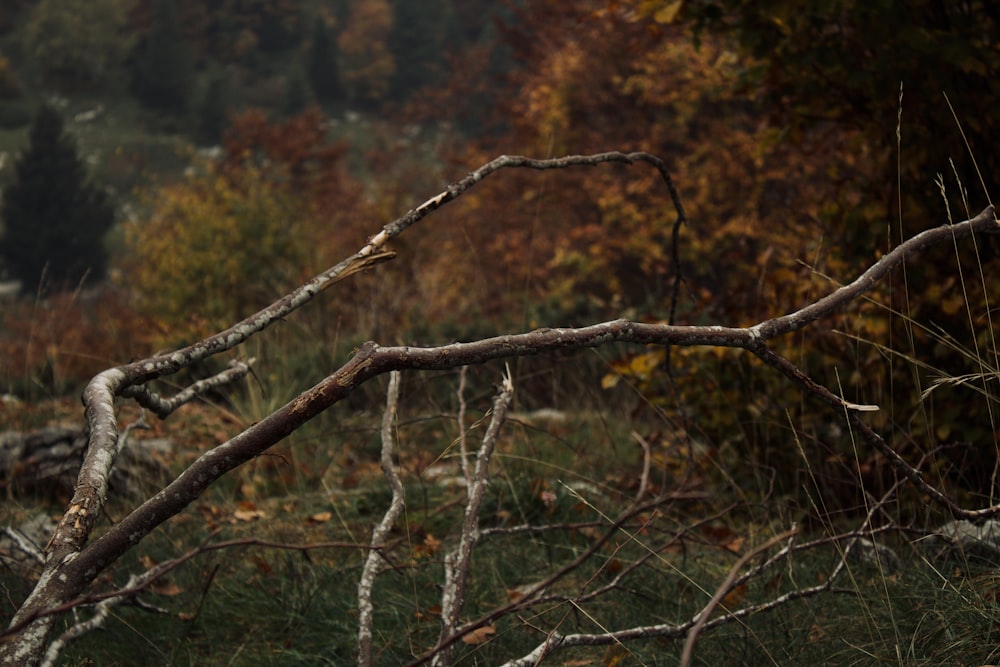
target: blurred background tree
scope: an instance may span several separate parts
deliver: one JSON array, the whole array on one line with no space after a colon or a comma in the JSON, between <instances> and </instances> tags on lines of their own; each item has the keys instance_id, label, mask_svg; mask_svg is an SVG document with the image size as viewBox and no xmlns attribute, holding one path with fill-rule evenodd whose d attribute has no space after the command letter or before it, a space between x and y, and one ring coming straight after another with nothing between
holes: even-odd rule
<instances>
[{"instance_id":1,"label":"blurred background tree","mask_svg":"<svg viewBox=\"0 0 1000 667\"><path fill-rule=\"evenodd\" d=\"M96 0L92 2L80 3L73 0L42 0L34 8L24 37L26 49L40 69L44 79L48 84L75 88L103 83L107 77L117 72L132 48L135 40L134 36L127 31L129 15L136 0Z\"/></svg>"},{"instance_id":2,"label":"blurred background tree","mask_svg":"<svg viewBox=\"0 0 1000 667\"><path fill-rule=\"evenodd\" d=\"M342 57L343 76L351 103L369 106L376 105L383 100L390 87L397 66L388 42L394 23L392 7L388 0L369 0L352 4L338 37L338 47Z\"/></svg>"},{"instance_id":3,"label":"blurred background tree","mask_svg":"<svg viewBox=\"0 0 1000 667\"><path fill-rule=\"evenodd\" d=\"M318 16L314 21L311 39L306 45L305 56L305 70L313 93L318 101L323 104L331 104L342 101L344 97L344 89L341 77L338 47L336 42L331 36L329 27L326 21L322 16Z\"/></svg>"},{"instance_id":4,"label":"blurred background tree","mask_svg":"<svg viewBox=\"0 0 1000 667\"><path fill-rule=\"evenodd\" d=\"M114 208L104 191L89 182L86 165L78 155L75 140L65 131L61 114L48 104L38 111L29 134L29 145L15 161L15 181L4 190L0 216L3 222L3 235L0 244L0 256L9 275L21 282L23 292L34 292L44 282L44 287L55 289L75 287L85 276L92 282L104 276L108 259L103 239L114 223Z\"/></svg>"},{"instance_id":5,"label":"blurred background tree","mask_svg":"<svg viewBox=\"0 0 1000 667\"><path fill-rule=\"evenodd\" d=\"M182 32L174 0L157 0L150 30L138 44L133 58L132 90L138 100L146 107L169 114L181 116L190 111L194 76L194 61L191 47Z\"/></svg>"}]
</instances>

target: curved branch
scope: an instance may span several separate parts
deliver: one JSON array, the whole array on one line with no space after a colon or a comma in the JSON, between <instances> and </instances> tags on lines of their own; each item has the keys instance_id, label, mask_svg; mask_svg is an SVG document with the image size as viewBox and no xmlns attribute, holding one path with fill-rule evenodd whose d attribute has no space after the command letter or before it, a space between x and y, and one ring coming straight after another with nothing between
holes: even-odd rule
<instances>
[{"instance_id":1,"label":"curved branch","mask_svg":"<svg viewBox=\"0 0 1000 667\"><path fill-rule=\"evenodd\" d=\"M382 347L373 342L364 343L344 366L250 428L199 457L183 474L90 545L67 568L83 573L98 572L165 520L182 510L211 484L231 470L263 452L373 378L393 370L446 370L503 358L532 355L558 350L577 350L617 342L671 346L706 346L744 348L780 367L763 346L764 342L834 313L874 286L875 282L911 254L937 241L997 229L992 207L971 220L929 230L900 245L859 278L816 302L823 307L808 306L794 313L745 328L714 326L682 326L640 323L622 319L578 328L551 328L435 347ZM870 406L854 406L814 383L805 387L822 400L852 412L871 410Z\"/></svg>"}]
</instances>

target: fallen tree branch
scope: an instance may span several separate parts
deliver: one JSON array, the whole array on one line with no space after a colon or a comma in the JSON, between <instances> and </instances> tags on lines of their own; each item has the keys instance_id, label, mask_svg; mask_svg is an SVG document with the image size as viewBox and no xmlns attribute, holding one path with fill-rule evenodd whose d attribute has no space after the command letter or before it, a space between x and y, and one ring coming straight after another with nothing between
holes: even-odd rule
<instances>
[{"instance_id":1,"label":"fallen tree branch","mask_svg":"<svg viewBox=\"0 0 1000 667\"><path fill-rule=\"evenodd\" d=\"M699 636L704 629L710 617L726 595L732 590L739 577L741 571L748 562L758 555L768 550L776 544L789 540L797 534L797 529L792 529L775 536L745 553L731 568L729 572L712 597L702 610L696 616L696 620L687 632L686 638L680 660L680 667L688 667L691 661L695 645Z\"/></svg>"},{"instance_id":2,"label":"fallen tree branch","mask_svg":"<svg viewBox=\"0 0 1000 667\"><path fill-rule=\"evenodd\" d=\"M245 362L234 360L230 362L230 368L213 376L193 383L169 399L164 398L142 385L135 385L124 387L121 392L122 397L133 398L139 405L148 409L162 419L173 413L176 409L214 389L235 382L248 374L255 360L252 358Z\"/></svg>"},{"instance_id":3,"label":"fallen tree branch","mask_svg":"<svg viewBox=\"0 0 1000 667\"><path fill-rule=\"evenodd\" d=\"M108 480L119 448L119 429L115 415L114 398L128 394L164 408L148 390L132 389L237 346L307 303L332 284L394 256L385 247L389 241L443 205L455 199L486 177L504 168L547 169L597 165L610 162L629 164L644 162L655 167L666 184L677 211L676 230L686 217L664 162L648 153L610 153L543 160L501 155L385 227L352 256L325 271L270 306L215 335L187 347L101 372L83 391L90 439L73 497L46 551L46 566L37 585L15 614L10 627L21 628L17 638L0 646L0 661L9 664L32 664L38 661L53 622L46 612L75 598L107 567L159 525L191 503L214 481L260 454L376 376L395 370L442 370L504 358L586 348L617 342L666 346L715 346L747 349L785 374L810 394L845 411L847 420L923 489L932 488L862 421L858 412L874 407L851 404L810 381L766 348L767 341L798 330L847 306L909 257L934 244L981 232L997 233L998 226L992 205L971 220L929 229L901 243L853 281L795 312L748 327L692 326L640 323L622 319L578 328L546 329L436 347L381 347L374 342L364 343L350 360L324 380L230 440L205 453L171 483L98 538L89 539L107 499ZM960 516L975 517L997 514L999 507L965 511L940 494L931 496Z\"/></svg>"}]
</instances>

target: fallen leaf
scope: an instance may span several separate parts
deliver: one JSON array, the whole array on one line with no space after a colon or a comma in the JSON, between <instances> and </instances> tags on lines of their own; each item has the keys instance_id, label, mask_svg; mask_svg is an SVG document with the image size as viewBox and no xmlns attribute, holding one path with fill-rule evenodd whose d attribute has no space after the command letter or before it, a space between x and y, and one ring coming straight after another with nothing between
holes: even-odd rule
<instances>
[{"instance_id":1,"label":"fallen leaf","mask_svg":"<svg viewBox=\"0 0 1000 667\"><path fill-rule=\"evenodd\" d=\"M266 513L261 510L254 510L238 509L233 512L233 516L236 521L249 521L266 518Z\"/></svg>"},{"instance_id":2,"label":"fallen leaf","mask_svg":"<svg viewBox=\"0 0 1000 667\"><path fill-rule=\"evenodd\" d=\"M743 583L733 589L723 597L723 602L726 606L731 608L736 606L743 601L746 595L746 583Z\"/></svg>"},{"instance_id":3,"label":"fallen leaf","mask_svg":"<svg viewBox=\"0 0 1000 667\"><path fill-rule=\"evenodd\" d=\"M739 536L730 541L725 548L734 553L739 553L741 552L745 542L745 537Z\"/></svg>"},{"instance_id":4,"label":"fallen leaf","mask_svg":"<svg viewBox=\"0 0 1000 667\"><path fill-rule=\"evenodd\" d=\"M432 605L424 611L417 609L414 613L415 619L422 620L428 617L435 617L440 618L441 614L441 609L439 605Z\"/></svg>"},{"instance_id":5,"label":"fallen leaf","mask_svg":"<svg viewBox=\"0 0 1000 667\"><path fill-rule=\"evenodd\" d=\"M324 523L329 521L333 518L333 513L329 511L321 512L308 517L307 522L315 524L318 523Z\"/></svg>"},{"instance_id":6,"label":"fallen leaf","mask_svg":"<svg viewBox=\"0 0 1000 667\"><path fill-rule=\"evenodd\" d=\"M488 642L496 633L496 630L494 626L486 625L466 634L462 636L463 643L470 645L476 645Z\"/></svg>"},{"instance_id":7,"label":"fallen leaf","mask_svg":"<svg viewBox=\"0 0 1000 667\"><path fill-rule=\"evenodd\" d=\"M259 556L253 556L252 560L258 569L265 574L273 574L273 569L268 563L265 559Z\"/></svg>"},{"instance_id":8,"label":"fallen leaf","mask_svg":"<svg viewBox=\"0 0 1000 667\"><path fill-rule=\"evenodd\" d=\"M719 545L725 545L739 537L735 532L724 526L717 526L705 525L700 529L704 536L712 543Z\"/></svg>"},{"instance_id":9,"label":"fallen leaf","mask_svg":"<svg viewBox=\"0 0 1000 667\"><path fill-rule=\"evenodd\" d=\"M416 555L424 555L429 556L435 554L441 547L441 541L428 532L425 536L421 544L416 545L414 551Z\"/></svg>"},{"instance_id":10,"label":"fallen leaf","mask_svg":"<svg viewBox=\"0 0 1000 667\"><path fill-rule=\"evenodd\" d=\"M152 585L151 590L155 593L164 596L175 596L183 593L183 590L173 582L164 582Z\"/></svg>"},{"instance_id":11,"label":"fallen leaf","mask_svg":"<svg viewBox=\"0 0 1000 667\"><path fill-rule=\"evenodd\" d=\"M618 558L613 558L606 562L602 573L609 575L615 575L619 573L623 568L623 564Z\"/></svg>"}]
</instances>

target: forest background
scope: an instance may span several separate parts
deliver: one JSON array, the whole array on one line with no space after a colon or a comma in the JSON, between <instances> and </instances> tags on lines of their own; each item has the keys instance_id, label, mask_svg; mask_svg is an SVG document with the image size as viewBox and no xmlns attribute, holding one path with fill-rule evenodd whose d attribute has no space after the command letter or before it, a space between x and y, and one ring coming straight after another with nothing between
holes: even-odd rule
<instances>
[{"instance_id":1,"label":"forest background","mask_svg":"<svg viewBox=\"0 0 1000 667\"><path fill-rule=\"evenodd\" d=\"M240 319L362 245L374 230L500 153L544 157L609 150L646 151L665 159L687 212L687 223L674 238L672 203L656 173L632 168L505 174L455 202L417 235L393 242L398 258L324 296L324 307L297 315L259 344L255 383L215 398L213 430L258 419L302 382L314 382L361 343L428 344L552 326L573 326L616 318L684 324L744 326L794 310L846 282L906 237L981 210L997 182L998 9L988 2L603 1L349 0L92 1L83 15L73 0L13 0L0 8L0 186L15 183L14 163L42 102L57 107L91 174L116 208L116 220L92 266L63 276L49 269L4 302L0 322L0 378L6 422L24 428L62 417L81 386L101 369L196 340ZM731 350L611 348L586 356L518 361L518 410L614 414L624 425L576 448L584 452L635 432L654 446L660 487L739 494L745 504L768 503L779 516L818 525L856 516L899 481L881 453L858 450L835 421L750 357ZM990 382L998 369L989 297L997 241L981 237L969 246L931 249L850 310L776 344L778 351L852 402L883 406L870 421L904 458L921 461L932 483L973 504L994 504L998 445ZM255 505L288 486L318 484L306 470L340 468L338 484L350 486L376 450L346 438L324 467L297 459L268 482L248 473L231 496ZM632 484L643 461L633 446L615 445L612 469L588 474L611 486ZM907 526L934 524L923 497L900 495L894 520ZM413 415L447 411L450 389L427 380L425 395L411 397ZM380 387L349 400L358 415L380 405ZM747 530L747 517L724 524L726 546ZM529 497L551 492L541 477L529 475ZM497 376L491 368L473 373L485 394ZM415 454L413 465L427 467L435 457Z\"/></svg>"}]
</instances>

